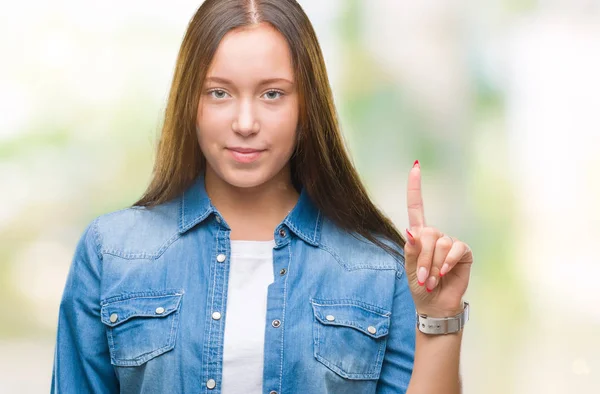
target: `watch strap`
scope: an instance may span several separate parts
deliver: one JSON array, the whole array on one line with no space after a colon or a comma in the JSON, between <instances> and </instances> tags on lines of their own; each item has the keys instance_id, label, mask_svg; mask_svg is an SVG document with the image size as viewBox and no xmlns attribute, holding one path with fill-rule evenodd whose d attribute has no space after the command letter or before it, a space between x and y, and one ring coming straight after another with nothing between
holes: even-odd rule
<instances>
[{"instance_id":1,"label":"watch strap","mask_svg":"<svg viewBox=\"0 0 600 394\"><path fill-rule=\"evenodd\" d=\"M441 335L455 333L461 331L469 319L469 303L465 301L463 311L457 315L449 317L439 318L431 317L425 314L421 314L417 313L417 328L423 333L431 335Z\"/></svg>"}]
</instances>

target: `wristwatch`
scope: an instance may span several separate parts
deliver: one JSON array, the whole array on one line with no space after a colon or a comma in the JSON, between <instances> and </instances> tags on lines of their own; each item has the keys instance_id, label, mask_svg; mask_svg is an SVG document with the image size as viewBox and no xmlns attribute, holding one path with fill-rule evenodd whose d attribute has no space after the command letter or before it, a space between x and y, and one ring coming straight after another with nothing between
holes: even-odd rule
<instances>
[{"instance_id":1,"label":"wristwatch","mask_svg":"<svg viewBox=\"0 0 600 394\"><path fill-rule=\"evenodd\" d=\"M423 333L431 335L437 335L450 334L458 332L464 327L469 318L469 303L465 301L463 311L457 315L450 317L440 318L430 317L425 314L421 314L417 313L417 328Z\"/></svg>"}]
</instances>

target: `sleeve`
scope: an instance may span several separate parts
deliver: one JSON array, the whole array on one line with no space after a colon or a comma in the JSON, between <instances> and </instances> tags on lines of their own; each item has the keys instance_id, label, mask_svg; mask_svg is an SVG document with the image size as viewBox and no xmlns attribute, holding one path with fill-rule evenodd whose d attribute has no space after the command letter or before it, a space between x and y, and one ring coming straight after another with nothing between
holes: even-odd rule
<instances>
[{"instance_id":1,"label":"sleeve","mask_svg":"<svg viewBox=\"0 0 600 394\"><path fill-rule=\"evenodd\" d=\"M106 333L100 317L100 295L101 261L97 241L97 218L87 228L78 242L66 282L59 310L57 336L51 386L51 394L90 393L119 393L119 385L115 372L111 364Z\"/></svg>"},{"instance_id":2,"label":"sleeve","mask_svg":"<svg viewBox=\"0 0 600 394\"><path fill-rule=\"evenodd\" d=\"M377 394L405 394L407 390L413 370L416 338L416 310L404 269L403 268L396 273L396 285L386 350L381 372L376 391Z\"/></svg>"}]
</instances>

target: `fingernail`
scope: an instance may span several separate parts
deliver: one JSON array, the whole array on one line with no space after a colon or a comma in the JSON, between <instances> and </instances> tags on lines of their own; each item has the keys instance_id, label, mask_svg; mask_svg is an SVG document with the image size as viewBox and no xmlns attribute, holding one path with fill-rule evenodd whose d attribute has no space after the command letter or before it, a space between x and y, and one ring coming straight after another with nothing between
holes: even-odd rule
<instances>
[{"instance_id":1,"label":"fingernail","mask_svg":"<svg viewBox=\"0 0 600 394\"><path fill-rule=\"evenodd\" d=\"M449 265L446 263L444 263L440 271L440 277L442 277L447 273L449 269Z\"/></svg>"},{"instance_id":2,"label":"fingernail","mask_svg":"<svg viewBox=\"0 0 600 394\"><path fill-rule=\"evenodd\" d=\"M418 271L417 276L418 281L421 286L424 284L427 277L427 270L425 267L421 267Z\"/></svg>"},{"instance_id":3,"label":"fingernail","mask_svg":"<svg viewBox=\"0 0 600 394\"><path fill-rule=\"evenodd\" d=\"M418 167L416 168L420 168L420 165L419 160L415 160L414 165L413 163L413 168Z\"/></svg>"},{"instance_id":4,"label":"fingernail","mask_svg":"<svg viewBox=\"0 0 600 394\"><path fill-rule=\"evenodd\" d=\"M407 228L406 230L406 234L407 232L408 238L407 236L409 242L411 245L415 245L415 241L414 237Z\"/></svg>"},{"instance_id":5,"label":"fingernail","mask_svg":"<svg viewBox=\"0 0 600 394\"><path fill-rule=\"evenodd\" d=\"M427 281L427 291L430 292L435 288L437 281L437 279L433 276L431 276Z\"/></svg>"}]
</instances>

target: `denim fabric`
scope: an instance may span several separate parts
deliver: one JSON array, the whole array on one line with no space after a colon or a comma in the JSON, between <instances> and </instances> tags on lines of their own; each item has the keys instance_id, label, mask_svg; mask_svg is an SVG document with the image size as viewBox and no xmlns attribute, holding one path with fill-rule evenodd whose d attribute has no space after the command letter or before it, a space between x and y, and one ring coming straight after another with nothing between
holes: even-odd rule
<instances>
[{"instance_id":1,"label":"denim fabric","mask_svg":"<svg viewBox=\"0 0 600 394\"><path fill-rule=\"evenodd\" d=\"M224 329L227 319L227 294L230 248L230 227L211 203L204 188L204 180L202 175L181 197L153 208L134 207L100 216L87 227L77 246L61 301L51 393L173 393L216 394L221 392ZM264 356L263 393L396 393L405 393L412 372L415 344L415 309L404 271L403 261L361 237L341 230L320 213L303 190L296 206L274 231L273 270L275 279L268 289Z\"/></svg>"}]
</instances>

